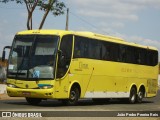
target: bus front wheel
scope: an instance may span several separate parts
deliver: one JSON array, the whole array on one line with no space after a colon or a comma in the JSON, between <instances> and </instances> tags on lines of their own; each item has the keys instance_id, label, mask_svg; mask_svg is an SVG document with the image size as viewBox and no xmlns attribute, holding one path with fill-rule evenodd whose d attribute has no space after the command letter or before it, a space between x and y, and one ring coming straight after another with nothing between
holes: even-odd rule
<instances>
[{"instance_id":1,"label":"bus front wheel","mask_svg":"<svg viewBox=\"0 0 160 120\"><path fill-rule=\"evenodd\" d=\"M68 99L63 99L61 100L63 104L68 105L76 105L78 101L80 93L79 89L75 87L74 87L72 88L71 89L70 94Z\"/></svg>"},{"instance_id":2,"label":"bus front wheel","mask_svg":"<svg viewBox=\"0 0 160 120\"><path fill-rule=\"evenodd\" d=\"M134 104L136 101L136 88L134 87L132 87L130 91L129 103Z\"/></svg>"},{"instance_id":3,"label":"bus front wheel","mask_svg":"<svg viewBox=\"0 0 160 120\"><path fill-rule=\"evenodd\" d=\"M30 98L26 97L26 100L29 104L34 105L38 105L42 100L43 99L37 98Z\"/></svg>"}]
</instances>

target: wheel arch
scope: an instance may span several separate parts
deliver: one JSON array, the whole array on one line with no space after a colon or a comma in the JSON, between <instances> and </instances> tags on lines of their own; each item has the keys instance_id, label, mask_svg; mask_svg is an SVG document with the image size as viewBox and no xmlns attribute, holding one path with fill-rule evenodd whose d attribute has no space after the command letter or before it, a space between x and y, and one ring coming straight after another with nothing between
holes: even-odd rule
<instances>
[{"instance_id":1,"label":"wheel arch","mask_svg":"<svg viewBox=\"0 0 160 120\"><path fill-rule=\"evenodd\" d=\"M130 86L129 91L130 92L131 89L132 89L132 87L135 87L137 93L138 92L136 84L134 83ZM129 93L130 94L130 93Z\"/></svg>"},{"instance_id":2,"label":"wheel arch","mask_svg":"<svg viewBox=\"0 0 160 120\"><path fill-rule=\"evenodd\" d=\"M77 87L79 90L79 98L81 95L81 87L79 83L80 82L74 81L74 83L73 81L69 87L68 97L69 97L71 89L74 87Z\"/></svg>"}]
</instances>

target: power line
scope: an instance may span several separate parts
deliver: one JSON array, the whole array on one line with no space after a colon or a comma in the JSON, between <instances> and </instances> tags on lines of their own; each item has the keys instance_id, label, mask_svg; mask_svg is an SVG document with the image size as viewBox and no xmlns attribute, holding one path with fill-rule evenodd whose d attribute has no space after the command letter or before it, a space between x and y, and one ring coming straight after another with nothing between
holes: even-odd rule
<instances>
[{"instance_id":1,"label":"power line","mask_svg":"<svg viewBox=\"0 0 160 120\"><path fill-rule=\"evenodd\" d=\"M83 18L82 17L82 16L77 15L74 13L69 11L70 14L82 21L87 24L93 28L95 28L95 29L103 32L104 33L111 34L107 32L101 29L100 29L96 26L92 24ZM19 8L15 7L17 8L11 7L0 7L0 9L14 9L12 10L16 9L14 10L22 9L26 9L23 7L17 7ZM34 10L40 10L38 8ZM64 10L67 11L67 10L68 9Z\"/></svg>"},{"instance_id":2,"label":"power line","mask_svg":"<svg viewBox=\"0 0 160 120\"><path fill-rule=\"evenodd\" d=\"M70 14L76 17L80 20L92 27L96 29L97 30L99 30L103 32L104 33L111 34L107 32L98 28L98 27L92 24L83 18L81 17L83 16L79 16L73 13L74 12L69 12Z\"/></svg>"},{"instance_id":3,"label":"power line","mask_svg":"<svg viewBox=\"0 0 160 120\"><path fill-rule=\"evenodd\" d=\"M94 25L88 22L88 21L81 17L71 12L70 11L71 14L79 19L87 24L88 24L93 27L97 29L98 28Z\"/></svg>"}]
</instances>

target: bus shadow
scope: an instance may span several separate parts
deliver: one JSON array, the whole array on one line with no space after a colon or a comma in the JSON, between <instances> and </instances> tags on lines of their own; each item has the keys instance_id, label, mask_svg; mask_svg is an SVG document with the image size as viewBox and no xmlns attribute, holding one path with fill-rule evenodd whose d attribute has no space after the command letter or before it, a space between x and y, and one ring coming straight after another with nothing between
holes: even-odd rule
<instances>
[{"instance_id":1,"label":"bus shadow","mask_svg":"<svg viewBox=\"0 0 160 120\"><path fill-rule=\"evenodd\" d=\"M110 105L114 104L115 106L115 104L120 105L127 105L125 104L130 105L134 105L130 103L126 100L112 99L112 100L104 102L93 102L92 100L88 101L90 100L86 101L88 100L84 101L86 100L80 101L79 101L77 106L83 106L96 105ZM150 104L155 102L153 101L147 101L145 100L140 103L134 103L137 104Z\"/></svg>"}]
</instances>

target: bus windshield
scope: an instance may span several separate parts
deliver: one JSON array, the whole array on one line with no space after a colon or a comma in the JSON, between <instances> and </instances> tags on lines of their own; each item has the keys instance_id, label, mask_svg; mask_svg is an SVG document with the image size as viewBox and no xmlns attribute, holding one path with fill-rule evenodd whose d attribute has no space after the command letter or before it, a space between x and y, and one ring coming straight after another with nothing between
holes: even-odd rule
<instances>
[{"instance_id":1,"label":"bus windshield","mask_svg":"<svg viewBox=\"0 0 160 120\"><path fill-rule=\"evenodd\" d=\"M58 41L59 37L58 36L48 35L17 35L14 40L13 43L12 50L11 50L9 58L8 75L9 78L24 79L32 80L33 79L52 79L54 78L56 54Z\"/></svg>"}]
</instances>

